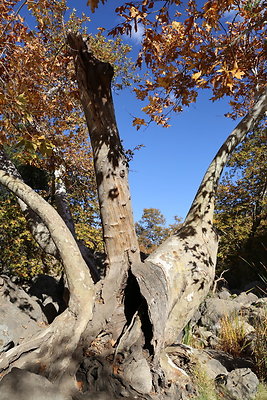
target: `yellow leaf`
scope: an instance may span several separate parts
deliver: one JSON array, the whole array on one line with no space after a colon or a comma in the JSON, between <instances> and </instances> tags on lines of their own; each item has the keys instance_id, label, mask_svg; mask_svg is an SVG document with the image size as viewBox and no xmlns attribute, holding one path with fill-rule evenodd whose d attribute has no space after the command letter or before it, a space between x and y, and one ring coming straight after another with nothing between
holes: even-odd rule
<instances>
[{"instance_id":1,"label":"yellow leaf","mask_svg":"<svg viewBox=\"0 0 267 400\"><path fill-rule=\"evenodd\" d=\"M172 21L172 27L177 30L180 30L182 24L180 22L176 21Z\"/></svg>"},{"instance_id":2,"label":"yellow leaf","mask_svg":"<svg viewBox=\"0 0 267 400\"><path fill-rule=\"evenodd\" d=\"M143 125L147 125L144 119L142 118L134 118L133 122L133 126L137 126L137 129L140 129L140 126Z\"/></svg>"},{"instance_id":3,"label":"yellow leaf","mask_svg":"<svg viewBox=\"0 0 267 400\"><path fill-rule=\"evenodd\" d=\"M242 70L238 69L239 70L233 71L235 70L231 71L234 78L241 79L242 79L243 75L245 74Z\"/></svg>"},{"instance_id":4,"label":"yellow leaf","mask_svg":"<svg viewBox=\"0 0 267 400\"><path fill-rule=\"evenodd\" d=\"M197 80L198 80L202 73L202 71L198 71L200 72L197 72L192 75L192 79Z\"/></svg>"}]
</instances>

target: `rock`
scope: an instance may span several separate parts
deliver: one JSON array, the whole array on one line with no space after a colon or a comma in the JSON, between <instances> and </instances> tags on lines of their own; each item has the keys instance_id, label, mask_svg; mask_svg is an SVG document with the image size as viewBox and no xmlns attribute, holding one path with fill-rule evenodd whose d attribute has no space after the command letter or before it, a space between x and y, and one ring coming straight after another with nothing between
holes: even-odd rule
<instances>
[{"instance_id":1,"label":"rock","mask_svg":"<svg viewBox=\"0 0 267 400\"><path fill-rule=\"evenodd\" d=\"M45 378L39 375L17 368L13 368L10 373L4 376L0 383L0 400L59 400L71 400L71 397L65 395L59 391L57 385L54 385Z\"/></svg>"},{"instance_id":2,"label":"rock","mask_svg":"<svg viewBox=\"0 0 267 400\"><path fill-rule=\"evenodd\" d=\"M237 302L230 300L225 300L218 298L208 298L205 303L205 310L204 314L201 319L201 324L206 327L211 331L216 334L217 334L220 328L220 320L224 317L236 313L241 309L241 305Z\"/></svg>"},{"instance_id":3,"label":"rock","mask_svg":"<svg viewBox=\"0 0 267 400\"><path fill-rule=\"evenodd\" d=\"M10 348L30 338L44 328L42 324L45 320L45 317L42 313L40 306L28 296L28 294L22 289L13 284L8 278L4 278L4 283L0 287L0 322L1 320L0 329L0 352L6 351Z\"/></svg>"},{"instance_id":4,"label":"rock","mask_svg":"<svg viewBox=\"0 0 267 400\"><path fill-rule=\"evenodd\" d=\"M223 380L221 376L217 383L217 389L219 393L223 395L225 399L234 400L250 400L254 398L256 394L259 383L257 376L248 368L242 368L240 369L236 369L232 371L226 376L225 375Z\"/></svg>"},{"instance_id":5,"label":"rock","mask_svg":"<svg viewBox=\"0 0 267 400\"><path fill-rule=\"evenodd\" d=\"M258 297L254 294L250 292L249 293L243 292L241 294L234 299L234 301L242 305L250 305L252 303L257 301L258 299Z\"/></svg>"},{"instance_id":6,"label":"rock","mask_svg":"<svg viewBox=\"0 0 267 400\"><path fill-rule=\"evenodd\" d=\"M131 387L137 391L144 394L149 393L152 389L152 378L150 369L148 364L146 360L143 358L144 359L137 360L137 361L133 359L130 364L125 367L124 374L126 381L128 381Z\"/></svg>"},{"instance_id":7,"label":"rock","mask_svg":"<svg viewBox=\"0 0 267 400\"><path fill-rule=\"evenodd\" d=\"M219 350L208 349L204 350L213 358L219 361L227 370L229 372L235 369L252 368L253 368L253 362L246 359L237 357L234 357L227 353Z\"/></svg>"},{"instance_id":8,"label":"rock","mask_svg":"<svg viewBox=\"0 0 267 400\"><path fill-rule=\"evenodd\" d=\"M50 323L61 313L66 309L66 305L63 299L64 289L63 282L59 281L59 282L53 277L48 275L44 275L40 274L33 279L33 283L28 291L29 295L37 298L42 310L46 317L48 323Z\"/></svg>"},{"instance_id":9,"label":"rock","mask_svg":"<svg viewBox=\"0 0 267 400\"><path fill-rule=\"evenodd\" d=\"M202 366L201 367L205 372L208 378L214 380L218 375L222 375L223 374L227 375L228 373L227 369L217 360L216 359L211 357L207 352L194 349L193 355L195 360L197 360L197 364Z\"/></svg>"},{"instance_id":10,"label":"rock","mask_svg":"<svg viewBox=\"0 0 267 400\"><path fill-rule=\"evenodd\" d=\"M218 293L218 297L223 300L229 300L231 297L231 293L226 289L224 289L219 292Z\"/></svg>"},{"instance_id":11,"label":"rock","mask_svg":"<svg viewBox=\"0 0 267 400\"><path fill-rule=\"evenodd\" d=\"M0 286L0 296L6 300L13 304L32 320L37 321L41 321L45 318L40 307L37 302L28 295L22 288L15 284L7 277L2 277L2 283Z\"/></svg>"}]
</instances>

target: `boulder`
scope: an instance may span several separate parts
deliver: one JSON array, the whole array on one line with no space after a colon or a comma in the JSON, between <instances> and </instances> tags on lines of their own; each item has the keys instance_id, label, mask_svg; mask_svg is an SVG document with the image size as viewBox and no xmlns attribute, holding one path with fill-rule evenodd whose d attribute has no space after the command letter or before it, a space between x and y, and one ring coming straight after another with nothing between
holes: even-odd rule
<instances>
[{"instance_id":1,"label":"boulder","mask_svg":"<svg viewBox=\"0 0 267 400\"><path fill-rule=\"evenodd\" d=\"M223 317L233 315L234 313L238 313L241 308L241 304L235 301L221 299L216 297L212 297L207 299L205 303L205 310L201 319L201 324L207 328L212 332L216 334L220 331L220 321Z\"/></svg>"},{"instance_id":2,"label":"boulder","mask_svg":"<svg viewBox=\"0 0 267 400\"><path fill-rule=\"evenodd\" d=\"M10 373L4 376L0 383L0 400L67 400L71 400L71 397L65 395L59 391L57 385L54 385L44 377L18 368L13 368Z\"/></svg>"},{"instance_id":3,"label":"boulder","mask_svg":"<svg viewBox=\"0 0 267 400\"><path fill-rule=\"evenodd\" d=\"M219 376L216 383L217 389L220 394L227 400L251 400L255 397L259 383L257 376L248 368L240 368L229 372L227 376Z\"/></svg>"},{"instance_id":4,"label":"boulder","mask_svg":"<svg viewBox=\"0 0 267 400\"><path fill-rule=\"evenodd\" d=\"M61 313L66 309L66 305L63 299L64 291L64 285L63 280L57 281L54 277L47 275L40 274L34 278L31 286L28 292L30 296L34 296L37 300L43 312L46 317L48 323L50 323Z\"/></svg>"},{"instance_id":5,"label":"boulder","mask_svg":"<svg viewBox=\"0 0 267 400\"><path fill-rule=\"evenodd\" d=\"M1 277L0 296L0 352L6 351L12 347L29 339L43 329L45 325L44 321L46 320L38 303L32 299L25 291L12 283L10 279Z\"/></svg>"},{"instance_id":6,"label":"boulder","mask_svg":"<svg viewBox=\"0 0 267 400\"><path fill-rule=\"evenodd\" d=\"M248 292L250 293L243 292L238 295L238 296L234 298L234 301L242 305L249 305L254 302L257 302L258 298L254 293Z\"/></svg>"}]
</instances>

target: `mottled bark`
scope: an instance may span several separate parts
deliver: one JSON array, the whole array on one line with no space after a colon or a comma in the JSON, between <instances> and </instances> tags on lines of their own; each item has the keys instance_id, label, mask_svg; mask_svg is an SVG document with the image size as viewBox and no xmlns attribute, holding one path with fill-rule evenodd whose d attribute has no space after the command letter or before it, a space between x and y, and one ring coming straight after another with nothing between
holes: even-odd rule
<instances>
[{"instance_id":1,"label":"mottled bark","mask_svg":"<svg viewBox=\"0 0 267 400\"><path fill-rule=\"evenodd\" d=\"M183 226L178 232L164 243L142 263L140 261L132 214L127 176L127 163L122 150L115 119L110 87L113 72L109 64L96 60L81 37L71 34L68 38L68 44L73 55L82 103L87 121L93 149L101 216L103 225L105 243L109 266L106 277L94 287L73 237L56 213L28 187L0 170L0 181L20 198L40 216L46 225L64 261L72 300L67 310L53 322L49 328L32 341L9 351L0 362L0 369L6 370L12 364L34 370L38 356L45 365L45 373L41 364L39 373L60 381L67 375L74 375L78 362L82 363L79 371L87 391L105 391L120 397L130 397L151 400L181 399L187 384L191 379L175 365L166 349L169 344L173 344L204 298L213 280L217 250L218 238L213 228L213 209L217 183L227 158L234 148L266 109L266 93L232 133L209 167ZM67 343L66 349L60 358L57 349L63 344ZM97 297L93 305L94 290Z\"/></svg>"},{"instance_id":2,"label":"mottled bark","mask_svg":"<svg viewBox=\"0 0 267 400\"><path fill-rule=\"evenodd\" d=\"M132 270L137 278L141 291L147 301L154 333L154 344L160 353L160 343L172 344L177 338L179 334L191 318L207 294L214 278L218 244L218 237L213 225L214 203L219 178L229 157L238 144L244 139L248 132L252 131L259 118L263 116L267 109L267 91L265 91L250 111L240 122L221 147L211 163L203 179L183 225L177 233L168 239L154 252L148 257L143 265L134 266ZM155 281L155 273L157 277L158 285ZM164 333L161 326L164 325Z\"/></svg>"},{"instance_id":3,"label":"mottled bark","mask_svg":"<svg viewBox=\"0 0 267 400\"><path fill-rule=\"evenodd\" d=\"M113 75L113 69L109 63L105 63L96 59L81 37L73 34L68 34L68 42L70 50L73 55L81 101L87 122L94 158L94 164L103 232L103 236L108 263L107 273L101 292L101 300L106 305L102 320L110 320L112 315L120 313L121 322L121 329L126 322L125 316L123 316L123 306L124 290L127 284L128 272L132 264L140 262L139 249L134 225L128 181L128 164L123 151L116 122L111 90L111 82ZM113 320L118 322L116 316Z\"/></svg>"}]
</instances>

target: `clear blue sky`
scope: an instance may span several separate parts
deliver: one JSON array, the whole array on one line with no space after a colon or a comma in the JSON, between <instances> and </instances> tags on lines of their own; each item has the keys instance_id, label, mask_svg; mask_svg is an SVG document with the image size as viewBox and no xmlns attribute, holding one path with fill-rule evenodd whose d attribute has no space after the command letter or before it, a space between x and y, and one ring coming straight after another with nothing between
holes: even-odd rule
<instances>
[{"instance_id":1,"label":"clear blue sky","mask_svg":"<svg viewBox=\"0 0 267 400\"><path fill-rule=\"evenodd\" d=\"M142 143L145 147L136 152L133 160L130 165L130 185L135 221L141 218L143 208L158 208L165 216L167 223L172 223L175 215L184 218L190 206L199 185L209 163L232 129L236 126L236 122L223 116L230 109L226 100L213 103L209 99L212 95L208 90L200 92L197 102L179 114L173 115L171 121L171 128L162 128L152 124L148 127L137 131L132 125L132 115L139 116L140 110L145 104L136 99L134 93L125 90L118 95L114 95L116 115L121 137L125 148L132 148ZM108 1L104 6L100 5L94 14L83 7L83 11L91 16L91 22L88 27L93 34L98 26L108 29L120 22L113 10L114 2ZM124 38L133 48L133 55L137 54L140 44L138 34L131 38ZM73 1L69 3L78 9L77 2Z\"/></svg>"},{"instance_id":2,"label":"clear blue sky","mask_svg":"<svg viewBox=\"0 0 267 400\"><path fill-rule=\"evenodd\" d=\"M193 104L182 113L172 116L170 129L162 128L152 124L148 127L137 131L132 125L132 115L143 117L139 111L145 104L137 100L134 94L127 89L114 96L116 115L121 137L125 148L132 148L143 143L144 147L138 151L130 165L130 185L135 221L141 218L143 208L158 208L165 216L167 223L172 223L175 215L184 218L188 210L207 167L220 146L237 123L223 116L229 109L226 100L214 102L208 101L212 94L207 91L200 92L197 102ZM92 14L89 7L86 7L86 0L68 0L68 5L72 8L76 8L78 15L83 12L91 17L91 21L88 25L88 33L96 33L99 26L110 29L121 21L114 11L114 2L110 0L104 5L100 4L96 12ZM124 40L133 47L132 53L134 58L140 47L140 35L136 34L131 38L125 36ZM117 0L116 5L121 4Z\"/></svg>"}]
</instances>

